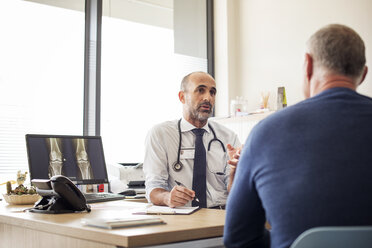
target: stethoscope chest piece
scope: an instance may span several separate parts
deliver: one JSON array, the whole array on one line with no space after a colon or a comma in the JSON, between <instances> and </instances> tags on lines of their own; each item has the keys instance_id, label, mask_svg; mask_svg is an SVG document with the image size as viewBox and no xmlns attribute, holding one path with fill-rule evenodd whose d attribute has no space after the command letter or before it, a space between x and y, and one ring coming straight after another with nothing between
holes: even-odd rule
<instances>
[{"instance_id":1,"label":"stethoscope chest piece","mask_svg":"<svg viewBox=\"0 0 372 248\"><path fill-rule=\"evenodd\" d=\"M173 170L177 172L181 171L183 167L183 165L180 161L176 161L173 165Z\"/></svg>"},{"instance_id":2,"label":"stethoscope chest piece","mask_svg":"<svg viewBox=\"0 0 372 248\"><path fill-rule=\"evenodd\" d=\"M183 165L180 161L180 155L184 153L183 152L181 149L182 140L181 125L181 118L178 122L179 143L178 147L177 160L172 166L174 171L177 172L181 171L183 167ZM208 150L209 152L212 142L216 141L220 143L223 150L226 154L226 150L222 141L217 138L214 130L210 125L209 123L208 125L213 134L214 138L211 140L210 141L208 145Z\"/></svg>"}]
</instances>

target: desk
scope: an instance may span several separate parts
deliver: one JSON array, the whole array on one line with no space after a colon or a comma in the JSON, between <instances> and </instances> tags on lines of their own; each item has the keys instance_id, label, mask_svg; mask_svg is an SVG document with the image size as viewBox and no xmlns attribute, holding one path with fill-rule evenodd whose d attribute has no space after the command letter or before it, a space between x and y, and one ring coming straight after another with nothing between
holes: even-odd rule
<instances>
[{"instance_id":1,"label":"desk","mask_svg":"<svg viewBox=\"0 0 372 248\"><path fill-rule=\"evenodd\" d=\"M73 247L105 248L122 247L133 247L166 244L185 241L221 237L223 233L223 228L225 220L225 211L212 209L201 209L190 215L162 215L161 218L168 224L160 225L144 226L111 230L102 229L91 227L83 226L80 222L82 218L104 217L112 215L116 216L129 214L143 207L145 203L134 202L122 200L109 202L91 204L92 209L91 213L61 214L57 215L26 212L21 211L28 206L9 205L1 201L0 204L0 237L1 247L38 247Z\"/></svg>"}]
</instances>

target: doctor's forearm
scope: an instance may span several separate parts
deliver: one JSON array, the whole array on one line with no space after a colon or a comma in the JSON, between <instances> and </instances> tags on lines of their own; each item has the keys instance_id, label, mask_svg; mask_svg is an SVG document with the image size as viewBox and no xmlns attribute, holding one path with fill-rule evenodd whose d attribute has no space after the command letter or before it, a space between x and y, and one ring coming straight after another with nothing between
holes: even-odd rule
<instances>
[{"instance_id":1,"label":"doctor's forearm","mask_svg":"<svg viewBox=\"0 0 372 248\"><path fill-rule=\"evenodd\" d=\"M164 189L160 188L156 188L152 190L150 194L150 198L151 202L155 205L168 205L169 200L169 196L170 192L169 192Z\"/></svg>"},{"instance_id":2,"label":"doctor's forearm","mask_svg":"<svg viewBox=\"0 0 372 248\"><path fill-rule=\"evenodd\" d=\"M228 193L230 192L233 182L235 174L235 172L236 168L232 168L230 169L229 180L227 188Z\"/></svg>"}]
</instances>

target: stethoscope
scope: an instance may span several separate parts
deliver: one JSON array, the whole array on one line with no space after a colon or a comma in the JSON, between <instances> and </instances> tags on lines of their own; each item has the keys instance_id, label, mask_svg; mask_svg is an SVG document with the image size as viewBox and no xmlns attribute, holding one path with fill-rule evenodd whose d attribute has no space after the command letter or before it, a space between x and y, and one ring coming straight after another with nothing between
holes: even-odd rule
<instances>
[{"instance_id":1,"label":"stethoscope","mask_svg":"<svg viewBox=\"0 0 372 248\"><path fill-rule=\"evenodd\" d=\"M182 170L183 166L183 165L180 160L181 148L182 141L181 122L182 119L181 118L178 122L179 143L178 149L177 160L173 165L173 167L174 171L178 172ZM210 151L211 144L215 141L219 142L224 152L226 153L226 150L223 143L220 139L218 139L214 130L210 124L208 122L208 126L212 132L214 137L213 138L213 139L209 141L208 146L208 151ZM224 173L222 172L217 172L216 174L220 175L224 175Z\"/></svg>"}]
</instances>

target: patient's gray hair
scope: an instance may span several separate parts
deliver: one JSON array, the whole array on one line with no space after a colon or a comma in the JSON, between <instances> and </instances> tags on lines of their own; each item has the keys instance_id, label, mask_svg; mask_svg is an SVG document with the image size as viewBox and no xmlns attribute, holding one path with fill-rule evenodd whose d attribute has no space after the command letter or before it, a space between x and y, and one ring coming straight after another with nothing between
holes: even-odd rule
<instances>
[{"instance_id":1,"label":"patient's gray hair","mask_svg":"<svg viewBox=\"0 0 372 248\"><path fill-rule=\"evenodd\" d=\"M309 51L314 60L314 65L326 68L336 73L351 77L356 77L360 76L366 63L364 42L358 34L352 29L346 26L338 24L332 24L324 27L311 36L307 43Z\"/></svg>"}]
</instances>

